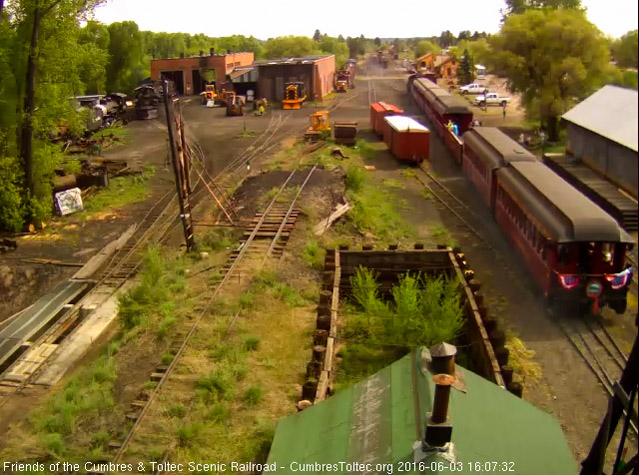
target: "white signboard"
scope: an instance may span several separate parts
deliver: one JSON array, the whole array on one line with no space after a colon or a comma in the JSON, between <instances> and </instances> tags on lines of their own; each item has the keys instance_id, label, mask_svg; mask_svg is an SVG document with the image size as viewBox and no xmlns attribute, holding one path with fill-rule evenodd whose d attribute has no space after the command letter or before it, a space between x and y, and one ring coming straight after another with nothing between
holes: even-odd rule
<instances>
[{"instance_id":1,"label":"white signboard","mask_svg":"<svg viewBox=\"0 0 639 475\"><path fill-rule=\"evenodd\" d=\"M59 213L63 216L79 211L83 211L83 206L81 194L81 190L78 188L73 188L56 193L54 196Z\"/></svg>"}]
</instances>

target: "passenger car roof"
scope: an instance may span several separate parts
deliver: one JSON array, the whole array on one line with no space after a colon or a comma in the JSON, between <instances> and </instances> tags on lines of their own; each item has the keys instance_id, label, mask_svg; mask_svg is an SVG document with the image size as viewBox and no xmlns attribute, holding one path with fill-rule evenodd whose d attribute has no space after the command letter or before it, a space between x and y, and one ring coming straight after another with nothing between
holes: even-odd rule
<instances>
[{"instance_id":1,"label":"passenger car roof","mask_svg":"<svg viewBox=\"0 0 639 475\"><path fill-rule=\"evenodd\" d=\"M626 233L612 217L579 191L546 166L538 162L512 162L509 167L502 168L497 171L499 178L519 197L556 241L561 243L570 242L615 242L634 243L632 237Z\"/></svg>"}]
</instances>

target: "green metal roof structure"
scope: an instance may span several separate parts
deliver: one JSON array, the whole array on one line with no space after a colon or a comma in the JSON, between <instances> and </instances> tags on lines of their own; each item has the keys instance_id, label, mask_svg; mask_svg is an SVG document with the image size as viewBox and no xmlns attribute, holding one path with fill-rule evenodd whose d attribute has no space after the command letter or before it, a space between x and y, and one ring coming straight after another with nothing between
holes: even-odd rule
<instances>
[{"instance_id":1,"label":"green metal roof structure","mask_svg":"<svg viewBox=\"0 0 639 475\"><path fill-rule=\"evenodd\" d=\"M421 449L427 415L432 409L435 386L431 375L422 362L423 349L418 349L364 381L340 392L326 400L281 420L278 425L267 463L276 465L278 473L315 472L358 473L454 473L477 473L515 473L521 475L576 475L578 471L560 426L554 418L496 385L461 367L456 367L457 382L451 391L449 413L453 428L450 449L446 454L424 454Z\"/></svg>"}]
</instances>

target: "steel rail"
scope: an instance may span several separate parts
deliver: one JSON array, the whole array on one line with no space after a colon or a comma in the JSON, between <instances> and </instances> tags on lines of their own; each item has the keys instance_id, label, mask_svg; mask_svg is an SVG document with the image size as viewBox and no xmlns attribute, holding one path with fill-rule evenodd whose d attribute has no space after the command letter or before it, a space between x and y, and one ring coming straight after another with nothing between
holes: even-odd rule
<instances>
[{"instance_id":1,"label":"steel rail","mask_svg":"<svg viewBox=\"0 0 639 475\"><path fill-rule=\"evenodd\" d=\"M210 306L217 297L226 283L227 283L236 267L247 251L274 204L289 182L297 172L293 170L272 200L249 236L243 245L224 277L218 284L200 312L183 341L167 369L149 397L144 407L136 419L119 449L113 459L113 463L118 463L124 455L135 434L139 428L141 423L161 389L177 365L189 342Z\"/></svg>"}]
</instances>

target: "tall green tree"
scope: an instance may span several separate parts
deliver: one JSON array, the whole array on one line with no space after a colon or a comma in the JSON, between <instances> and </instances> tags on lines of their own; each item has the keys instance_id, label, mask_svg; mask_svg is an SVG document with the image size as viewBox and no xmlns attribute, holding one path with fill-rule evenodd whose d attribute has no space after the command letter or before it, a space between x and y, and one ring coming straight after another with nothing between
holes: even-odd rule
<instances>
[{"instance_id":1,"label":"tall green tree","mask_svg":"<svg viewBox=\"0 0 639 475\"><path fill-rule=\"evenodd\" d=\"M313 40L318 42L321 41L322 37L322 35L319 29L316 29L313 36Z\"/></svg>"},{"instance_id":2,"label":"tall green tree","mask_svg":"<svg viewBox=\"0 0 639 475\"><path fill-rule=\"evenodd\" d=\"M136 23L132 21L126 21L108 25L109 37L109 63L107 69L107 89L112 92L116 91L131 92L136 85L147 76L150 65L144 61L144 46L142 42L142 36ZM169 42L178 41L185 47L183 39L164 34L163 38Z\"/></svg>"},{"instance_id":3,"label":"tall green tree","mask_svg":"<svg viewBox=\"0 0 639 475\"><path fill-rule=\"evenodd\" d=\"M468 49L464 49L460 64L458 75L461 84L467 84L471 83L474 79L474 66L473 61Z\"/></svg>"},{"instance_id":4,"label":"tall green tree","mask_svg":"<svg viewBox=\"0 0 639 475\"><path fill-rule=\"evenodd\" d=\"M639 68L638 53L638 30L634 30L628 32L613 44L613 51L615 59L618 65L623 68Z\"/></svg>"},{"instance_id":5,"label":"tall green tree","mask_svg":"<svg viewBox=\"0 0 639 475\"><path fill-rule=\"evenodd\" d=\"M373 42L374 42L375 46L379 47L380 45L381 47L381 43L382 43L380 38L378 37L376 37Z\"/></svg>"},{"instance_id":6,"label":"tall green tree","mask_svg":"<svg viewBox=\"0 0 639 475\"><path fill-rule=\"evenodd\" d=\"M38 115L42 118L45 114L36 114L36 98L38 83L38 75L43 57L54 56L59 52L46 47L52 45L52 36L57 36L57 40L68 40L70 31L68 27L77 27L78 21L104 0L16 0L8 4L12 9L13 21L18 57L22 56L21 52L26 52L26 66L23 71L24 76L16 80L25 82L17 88L18 93L19 155L23 170L25 192L30 205L27 211L30 219L34 219L39 212L34 208L39 208L36 190L37 184L34 169L34 135L37 125ZM56 66L52 61L49 66ZM41 37L46 39L41 43Z\"/></svg>"},{"instance_id":7,"label":"tall green tree","mask_svg":"<svg viewBox=\"0 0 639 475\"><path fill-rule=\"evenodd\" d=\"M446 48L454 45L456 41L456 39L452 32L448 30L442 32L439 39L439 43L442 48Z\"/></svg>"},{"instance_id":8,"label":"tall green tree","mask_svg":"<svg viewBox=\"0 0 639 475\"><path fill-rule=\"evenodd\" d=\"M544 9L540 10L529 10L522 14L509 16L504 23L499 34L492 36L489 43L492 49L489 64L508 77L508 83L512 91L521 93L528 115L540 118L543 127L547 129L551 140L557 140L559 118L578 101L586 97L605 82L610 70L608 45L600 31L586 19L584 12L578 10Z\"/></svg>"},{"instance_id":9,"label":"tall green tree","mask_svg":"<svg viewBox=\"0 0 639 475\"><path fill-rule=\"evenodd\" d=\"M267 59L273 59L291 57L301 57L316 54L321 54L321 50L317 42L311 38L303 36L283 36L270 39L265 43L265 50L264 54Z\"/></svg>"},{"instance_id":10,"label":"tall green tree","mask_svg":"<svg viewBox=\"0 0 639 475\"><path fill-rule=\"evenodd\" d=\"M556 9L562 9L583 10L581 0L506 0L506 8L503 12L504 18L512 14L521 14L528 10L545 8Z\"/></svg>"},{"instance_id":11,"label":"tall green tree","mask_svg":"<svg viewBox=\"0 0 639 475\"><path fill-rule=\"evenodd\" d=\"M417 43L415 50L415 57L418 58L428 53L435 53L437 54L441 52L441 48L436 44L430 41L426 40L422 40Z\"/></svg>"},{"instance_id":12,"label":"tall green tree","mask_svg":"<svg viewBox=\"0 0 639 475\"><path fill-rule=\"evenodd\" d=\"M319 46L322 52L331 54L335 55L336 67L338 68L342 67L345 63L349 56L349 51L348 47L345 43L339 42L338 38L329 37L325 37L319 42Z\"/></svg>"}]
</instances>

